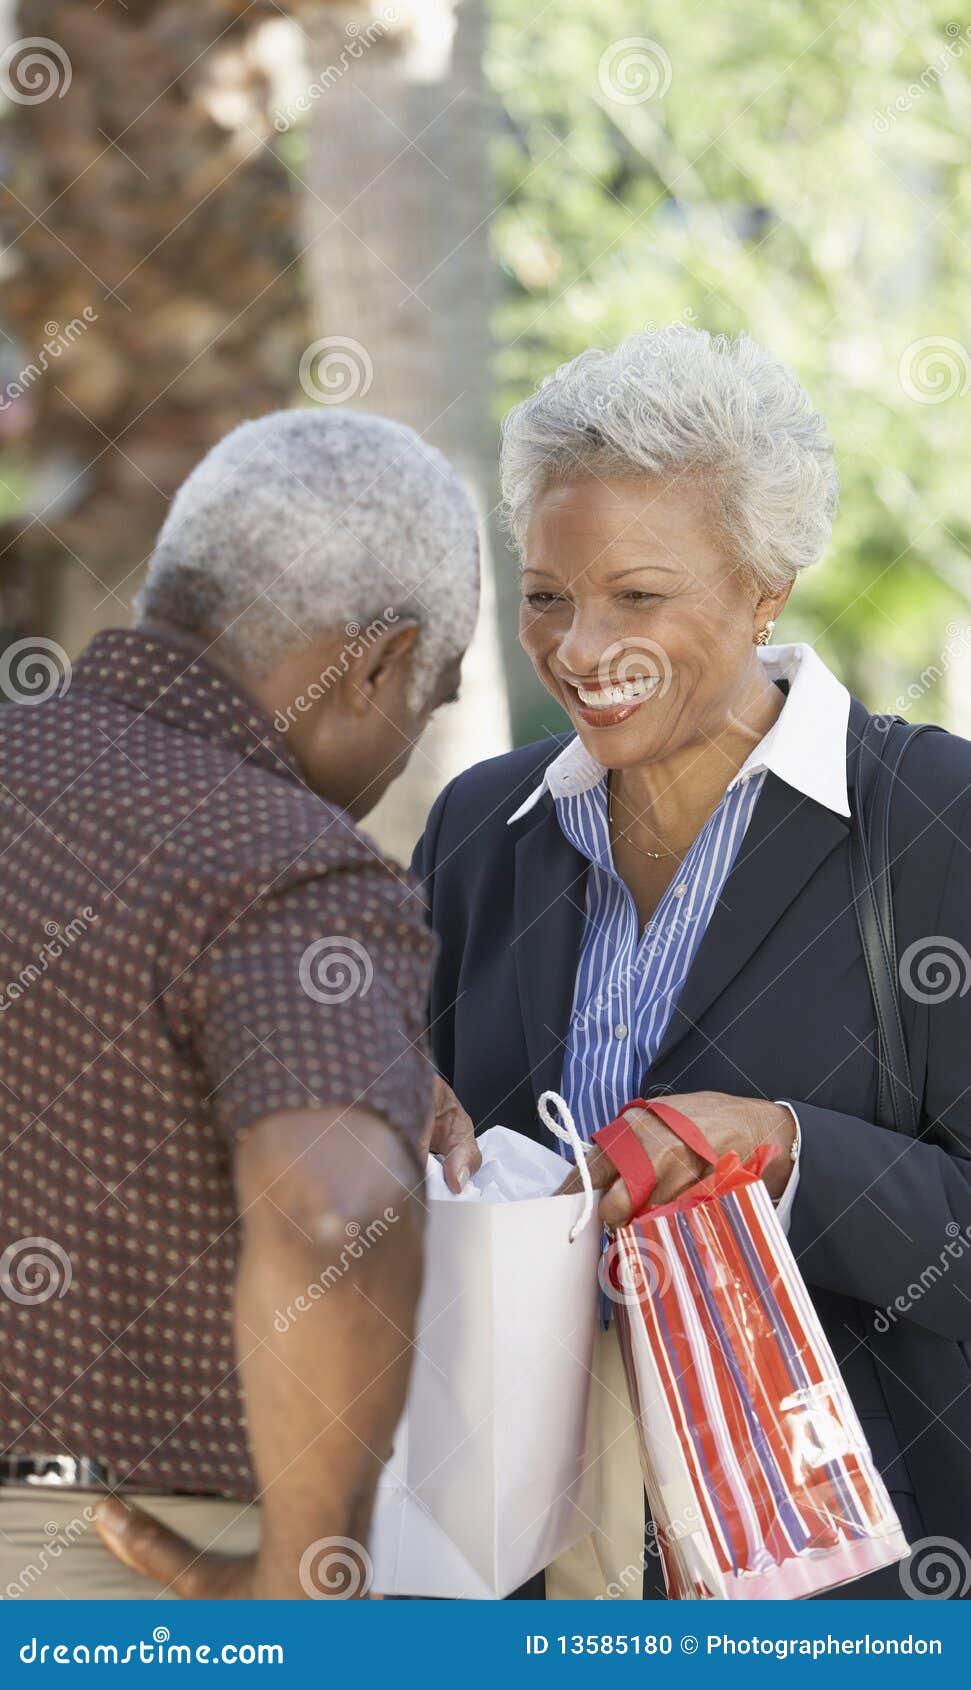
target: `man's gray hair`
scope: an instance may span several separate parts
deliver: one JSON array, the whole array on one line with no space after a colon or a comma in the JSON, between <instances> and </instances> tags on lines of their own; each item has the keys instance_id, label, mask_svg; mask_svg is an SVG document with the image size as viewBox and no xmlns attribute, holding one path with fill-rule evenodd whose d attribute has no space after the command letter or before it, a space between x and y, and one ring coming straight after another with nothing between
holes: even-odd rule
<instances>
[{"instance_id":1,"label":"man's gray hair","mask_svg":"<svg viewBox=\"0 0 971 1690\"><path fill-rule=\"evenodd\" d=\"M175 494L135 605L137 619L161 619L190 631L220 636L220 644L255 674L265 672L285 648L326 631L358 631L385 617L417 620L421 629L412 657L411 697L419 707L428 700L445 665L464 652L474 629L478 605L478 549L476 509L447 459L406 426L362 412L296 409L278 412L238 426L203 458Z\"/></svg>"},{"instance_id":2,"label":"man's gray hair","mask_svg":"<svg viewBox=\"0 0 971 1690\"><path fill-rule=\"evenodd\" d=\"M700 481L728 556L748 570L761 592L774 595L822 555L830 534L838 496L838 478L825 422L814 409L795 375L744 333L733 339L680 324L632 336L611 350L588 350L560 368L505 418L502 446L503 493L512 535L523 554L532 507L549 483L585 473L629 478L684 477Z\"/></svg>"}]
</instances>

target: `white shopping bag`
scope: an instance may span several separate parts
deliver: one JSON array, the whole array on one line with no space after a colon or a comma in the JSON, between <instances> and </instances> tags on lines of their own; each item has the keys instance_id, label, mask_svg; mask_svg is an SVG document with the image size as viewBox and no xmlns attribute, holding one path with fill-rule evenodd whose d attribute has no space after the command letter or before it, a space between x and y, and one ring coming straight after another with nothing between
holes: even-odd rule
<instances>
[{"instance_id":1,"label":"white shopping bag","mask_svg":"<svg viewBox=\"0 0 971 1690\"><path fill-rule=\"evenodd\" d=\"M587 1410L598 1305L599 1226L592 1219L593 1195L551 1196L567 1172L561 1155L499 1126L481 1136L484 1165L459 1199L447 1192L438 1164L430 1164L425 1282L419 1309L416 1354L408 1401L377 1495L371 1542L375 1591L390 1595L501 1599L592 1530L596 1508L585 1452ZM564 1105L552 1094L542 1095L540 1114L553 1132L580 1145ZM563 1128L550 1114L549 1102L559 1106L568 1124Z\"/></svg>"}]
</instances>

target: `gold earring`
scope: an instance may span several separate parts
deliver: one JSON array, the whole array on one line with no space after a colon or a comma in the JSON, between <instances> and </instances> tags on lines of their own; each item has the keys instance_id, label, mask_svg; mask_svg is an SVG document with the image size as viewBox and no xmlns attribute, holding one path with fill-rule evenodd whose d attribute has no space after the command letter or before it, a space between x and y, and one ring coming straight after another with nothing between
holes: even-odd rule
<instances>
[{"instance_id":1,"label":"gold earring","mask_svg":"<svg viewBox=\"0 0 971 1690\"><path fill-rule=\"evenodd\" d=\"M769 645L775 624L774 620L769 620L757 635L755 643L759 646L764 646Z\"/></svg>"}]
</instances>

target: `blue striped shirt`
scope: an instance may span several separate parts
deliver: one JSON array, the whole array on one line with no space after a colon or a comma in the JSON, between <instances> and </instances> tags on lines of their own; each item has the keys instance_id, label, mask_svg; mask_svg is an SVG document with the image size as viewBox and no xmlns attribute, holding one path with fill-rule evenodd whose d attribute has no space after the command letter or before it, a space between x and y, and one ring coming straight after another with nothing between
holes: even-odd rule
<instances>
[{"instance_id":1,"label":"blue striped shirt","mask_svg":"<svg viewBox=\"0 0 971 1690\"><path fill-rule=\"evenodd\" d=\"M643 1089L673 1010L752 817L768 770L805 796L848 818L846 750L850 695L809 645L795 644L761 648L757 655L771 680L786 679L789 692L779 717L750 755L695 841L643 933L631 894L613 864L608 825L606 771L575 738L548 767L543 780L509 820L518 821L549 791L562 832L590 862L584 927L560 1089L586 1139ZM778 1209L788 1217L798 1180L798 1164Z\"/></svg>"},{"instance_id":2,"label":"blue striped shirt","mask_svg":"<svg viewBox=\"0 0 971 1690\"><path fill-rule=\"evenodd\" d=\"M733 783L691 846L649 923L641 930L633 897L614 866L608 827L606 777L584 792L555 799L556 813L565 836L590 861L584 926L561 1087L582 1135L587 1139L642 1090L694 957L746 831L765 778L764 771Z\"/></svg>"}]
</instances>

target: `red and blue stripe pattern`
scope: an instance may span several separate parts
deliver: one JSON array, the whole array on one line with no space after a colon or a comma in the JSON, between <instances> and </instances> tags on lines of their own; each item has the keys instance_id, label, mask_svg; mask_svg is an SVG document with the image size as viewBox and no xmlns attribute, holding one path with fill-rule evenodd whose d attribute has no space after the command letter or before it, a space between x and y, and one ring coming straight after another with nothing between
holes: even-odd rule
<instances>
[{"instance_id":1,"label":"red and blue stripe pattern","mask_svg":"<svg viewBox=\"0 0 971 1690\"><path fill-rule=\"evenodd\" d=\"M788 1598L812 1595L902 1559L909 1550L845 1386L761 1177L765 1151L744 1165L733 1154L717 1161L714 1173L675 1202L642 1212L616 1235L612 1276L618 1299L619 1334L641 1441L642 1465L671 1598Z\"/></svg>"}]
</instances>

